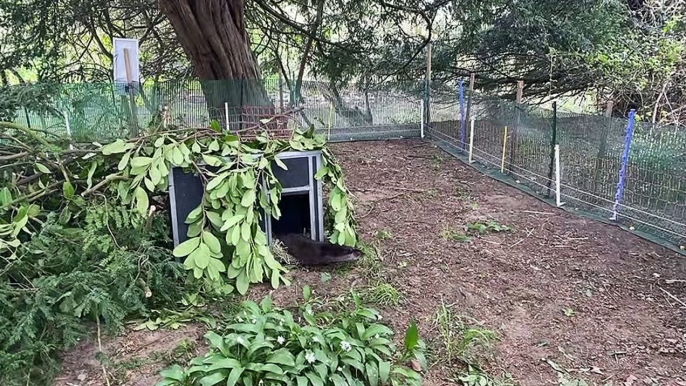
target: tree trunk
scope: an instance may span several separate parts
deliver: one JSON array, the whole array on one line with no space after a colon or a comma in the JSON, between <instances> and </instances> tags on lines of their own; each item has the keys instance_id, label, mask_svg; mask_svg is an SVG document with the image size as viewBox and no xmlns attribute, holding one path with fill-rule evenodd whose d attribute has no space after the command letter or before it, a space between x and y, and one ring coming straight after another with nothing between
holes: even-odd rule
<instances>
[{"instance_id":1,"label":"tree trunk","mask_svg":"<svg viewBox=\"0 0 686 386\"><path fill-rule=\"evenodd\" d=\"M317 30L322 22L324 4L324 0L319 0L315 17L315 21L309 34L307 42L304 49L295 85L294 97L295 97L294 105L297 106L302 102L301 91L305 69L314 40L317 33Z\"/></svg>"},{"instance_id":2,"label":"tree trunk","mask_svg":"<svg viewBox=\"0 0 686 386\"><path fill-rule=\"evenodd\" d=\"M231 115L242 113L242 106L273 106L265 90L256 60L251 50L245 24L243 0L160 0L160 8L170 21L184 50L194 65L195 73L200 79L210 118L223 122L225 103L229 106Z\"/></svg>"},{"instance_id":3,"label":"tree trunk","mask_svg":"<svg viewBox=\"0 0 686 386\"><path fill-rule=\"evenodd\" d=\"M340 95L339 91L335 83L331 81L328 88L321 90L326 99L333 104L336 114L348 120L349 123L353 126L367 126L372 125L373 122L370 110L365 111L360 110L358 106L351 107L345 103L344 99Z\"/></svg>"}]
</instances>

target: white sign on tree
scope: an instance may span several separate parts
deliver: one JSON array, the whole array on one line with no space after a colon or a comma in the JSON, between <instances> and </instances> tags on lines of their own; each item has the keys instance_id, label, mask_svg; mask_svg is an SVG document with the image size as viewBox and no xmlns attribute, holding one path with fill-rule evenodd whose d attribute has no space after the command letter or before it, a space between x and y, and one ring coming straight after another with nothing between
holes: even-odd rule
<instances>
[{"instance_id":1,"label":"white sign on tree","mask_svg":"<svg viewBox=\"0 0 686 386\"><path fill-rule=\"evenodd\" d=\"M131 91L135 94L137 94L140 80L139 57L139 52L138 39L113 38L113 55L114 81L117 93L123 94L127 94ZM131 85L131 90L127 86Z\"/></svg>"}]
</instances>

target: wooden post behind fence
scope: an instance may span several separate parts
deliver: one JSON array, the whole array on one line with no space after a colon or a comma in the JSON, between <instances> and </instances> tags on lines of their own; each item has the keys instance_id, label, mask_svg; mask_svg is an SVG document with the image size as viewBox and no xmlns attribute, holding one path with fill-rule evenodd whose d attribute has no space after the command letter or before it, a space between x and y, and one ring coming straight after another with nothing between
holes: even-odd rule
<instances>
[{"instance_id":1,"label":"wooden post behind fence","mask_svg":"<svg viewBox=\"0 0 686 386\"><path fill-rule=\"evenodd\" d=\"M280 107L282 114L284 111L284 104L283 85L283 77L281 72L279 69L278 73L279 91L279 95Z\"/></svg>"},{"instance_id":2,"label":"wooden post behind fence","mask_svg":"<svg viewBox=\"0 0 686 386\"><path fill-rule=\"evenodd\" d=\"M511 169L516 163L516 159L518 143L518 133L521 123L521 118L523 103L523 93L524 83L521 79L517 84L515 111L515 124L512 130L510 142L511 142L510 149L510 161L509 168Z\"/></svg>"},{"instance_id":3,"label":"wooden post behind fence","mask_svg":"<svg viewBox=\"0 0 686 386\"><path fill-rule=\"evenodd\" d=\"M598 194L598 185L600 177L600 173L603 166L603 160L606 156L607 140L609 132L612 126L612 113L614 106L614 101L608 101L606 106L605 117L605 123L601 132L601 137L599 142L598 151L595 162L595 168L593 182L593 186L592 190L593 194Z\"/></svg>"},{"instance_id":4,"label":"wooden post behind fence","mask_svg":"<svg viewBox=\"0 0 686 386\"><path fill-rule=\"evenodd\" d=\"M473 71L470 75L469 85L467 99L466 115L466 119L467 121L471 121L471 110L473 95L475 80L475 74Z\"/></svg>"},{"instance_id":5,"label":"wooden post behind fence","mask_svg":"<svg viewBox=\"0 0 686 386\"><path fill-rule=\"evenodd\" d=\"M432 66L432 46L431 42L428 42L427 47L427 57L426 80L426 100L424 108L426 116L426 124L430 124L430 118L431 114L430 109L431 88Z\"/></svg>"}]
</instances>

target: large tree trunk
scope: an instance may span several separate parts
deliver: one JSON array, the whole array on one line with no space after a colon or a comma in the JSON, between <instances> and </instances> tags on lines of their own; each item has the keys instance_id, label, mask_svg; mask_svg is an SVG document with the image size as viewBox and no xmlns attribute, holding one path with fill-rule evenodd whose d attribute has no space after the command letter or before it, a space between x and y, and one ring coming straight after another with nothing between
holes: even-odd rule
<instances>
[{"instance_id":1,"label":"large tree trunk","mask_svg":"<svg viewBox=\"0 0 686 386\"><path fill-rule=\"evenodd\" d=\"M225 103L229 106L231 115L243 113L242 106L273 106L265 90L255 58L251 50L245 24L243 0L160 0L160 8L170 21L184 50L192 62L196 73L200 79L211 119L216 119L223 123Z\"/></svg>"}]
</instances>

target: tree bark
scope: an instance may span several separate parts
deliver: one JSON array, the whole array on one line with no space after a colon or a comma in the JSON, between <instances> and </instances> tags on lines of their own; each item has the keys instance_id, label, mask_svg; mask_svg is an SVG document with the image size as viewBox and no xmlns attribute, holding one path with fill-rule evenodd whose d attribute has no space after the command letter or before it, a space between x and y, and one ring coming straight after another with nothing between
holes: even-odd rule
<instances>
[{"instance_id":1,"label":"tree bark","mask_svg":"<svg viewBox=\"0 0 686 386\"><path fill-rule=\"evenodd\" d=\"M265 90L256 60L251 50L244 17L244 0L160 0L160 8L170 21L184 50L194 65L195 73L200 79L211 119L222 121L225 103L236 113L242 112L242 106L273 106Z\"/></svg>"}]
</instances>

